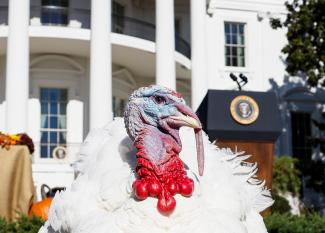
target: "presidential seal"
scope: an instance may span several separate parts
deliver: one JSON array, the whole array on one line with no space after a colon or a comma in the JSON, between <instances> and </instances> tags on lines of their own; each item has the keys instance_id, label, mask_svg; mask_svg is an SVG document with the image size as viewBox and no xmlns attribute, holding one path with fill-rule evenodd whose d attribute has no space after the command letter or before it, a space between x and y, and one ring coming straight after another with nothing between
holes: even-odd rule
<instances>
[{"instance_id":1,"label":"presidential seal","mask_svg":"<svg viewBox=\"0 0 325 233\"><path fill-rule=\"evenodd\" d=\"M256 121L259 115L259 109L258 105L254 99L248 96L242 95L233 99L230 105L230 109L231 115L235 121L241 124L246 125L250 124Z\"/></svg>"}]
</instances>

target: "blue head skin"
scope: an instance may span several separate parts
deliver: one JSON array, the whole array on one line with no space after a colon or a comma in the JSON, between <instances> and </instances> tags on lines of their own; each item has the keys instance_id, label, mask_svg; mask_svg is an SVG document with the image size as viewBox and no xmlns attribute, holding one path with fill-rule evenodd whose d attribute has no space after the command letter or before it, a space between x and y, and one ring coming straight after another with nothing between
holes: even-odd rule
<instances>
[{"instance_id":1,"label":"blue head skin","mask_svg":"<svg viewBox=\"0 0 325 233\"><path fill-rule=\"evenodd\" d=\"M198 157L200 153L200 162L202 168L200 173L203 173L203 147L200 122L195 113L186 105L184 100L180 94L167 88L156 85L154 85L147 87L143 87L133 92L129 99L124 115L125 126L129 136L132 140L136 140L137 136L142 129L147 128L154 127L162 133L171 135L180 146L181 144L179 134L179 128L183 126L191 127L195 129L195 134L197 141Z\"/></svg>"},{"instance_id":2,"label":"blue head skin","mask_svg":"<svg viewBox=\"0 0 325 233\"><path fill-rule=\"evenodd\" d=\"M180 94L167 88L156 85L153 85L148 87L144 87L137 90L130 96L128 104L124 115L126 127L129 134L132 139L136 138L136 134L145 124L150 125L155 127L166 128L165 122L168 118L172 116L191 115L196 115L187 107L185 101ZM188 109L186 113L182 113L180 109L184 108Z\"/></svg>"},{"instance_id":3,"label":"blue head skin","mask_svg":"<svg viewBox=\"0 0 325 233\"><path fill-rule=\"evenodd\" d=\"M140 94L142 102L142 107L143 111L147 117L148 123L154 126L158 126L160 119L179 114L175 104L181 104L185 105L184 99L179 95L174 95L177 94L169 89L158 86L149 86L151 87L141 90L139 94Z\"/></svg>"}]
</instances>

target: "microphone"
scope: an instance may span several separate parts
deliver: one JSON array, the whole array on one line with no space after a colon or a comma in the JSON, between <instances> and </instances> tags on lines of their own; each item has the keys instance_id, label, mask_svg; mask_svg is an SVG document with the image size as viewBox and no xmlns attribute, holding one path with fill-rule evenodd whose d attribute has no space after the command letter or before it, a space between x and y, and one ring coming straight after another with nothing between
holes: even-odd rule
<instances>
[{"instance_id":1,"label":"microphone","mask_svg":"<svg viewBox=\"0 0 325 233\"><path fill-rule=\"evenodd\" d=\"M229 73L231 74L229 75L232 80L236 82L238 78L237 79L237 75L236 77L233 73Z\"/></svg>"},{"instance_id":2,"label":"microphone","mask_svg":"<svg viewBox=\"0 0 325 233\"><path fill-rule=\"evenodd\" d=\"M237 76L232 73L229 74L229 75L232 80L237 83L239 91L240 89L241 91L241 86L239 82L238 83L238 79Z\"/></svg>"},{"instance_id":3,"label":"microphone","mask_svg":"<svg viewBox=\"0 0 325 233\"><path fill-rule=\"evenodd\" d=\"M244 81L244 85L248 83L248 78L244 75L241 73L240 72L239 76L242 81L243 83Z\"/></svg>"},{"instance_id":4,"label":"microphone","mask_svg":"<svg viewBox=\"0 0 325 233\"><path fill-rule=\"evenodd\" d=\"M237 86L238 84L238 89L241 90L242 90L242 87L248 83L248 79L245 75L241 73L239 75L239 79L240 77L241 81L238 81L238 77L232 73L229 74L229 75L232 80L232 81L236 82Z\"/></svg>"}]
</instances>

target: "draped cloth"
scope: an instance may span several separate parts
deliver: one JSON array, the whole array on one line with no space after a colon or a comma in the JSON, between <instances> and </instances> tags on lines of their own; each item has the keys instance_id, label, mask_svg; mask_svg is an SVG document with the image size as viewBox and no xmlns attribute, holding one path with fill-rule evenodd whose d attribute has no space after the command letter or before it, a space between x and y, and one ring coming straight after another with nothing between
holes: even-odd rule
<instances>
[{"instance_id":1,"label":"draped cloth","mask_svg":"<svg viewBox=\"0 0 325 233\"><path fill-rule=\"evenodd\" d=\"M25 146L11 146L9 150L4 149L0 147L0 217L4 217L8 220L14 220L18 218L22 214L27 215L30 207L33 202L35 192L32 175L32 164L31 159L28 148Z\"/></svg>"}]
</instances>

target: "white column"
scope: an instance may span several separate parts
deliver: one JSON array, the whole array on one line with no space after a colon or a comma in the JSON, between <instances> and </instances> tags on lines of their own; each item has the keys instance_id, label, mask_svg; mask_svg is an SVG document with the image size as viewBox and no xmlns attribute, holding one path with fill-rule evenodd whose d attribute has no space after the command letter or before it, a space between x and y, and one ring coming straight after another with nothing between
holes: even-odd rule
<instances>
[{"instance_id":1,"label":"white column","mask_svg":"<svg viewBox=\"0 0 325 233\"><path fill-rule=\"evenodd\" d=\"M156 0L156 84L164 86L176 90L176 82L175 59L175 45L174 12L174 0Z\"/></svg>"},{"instance_id":2,"label":"white column","mask_svg":"<svg viewBox=\"0 0 325 233\"><path fill-rule=\"evenodd\" d=\"M206 1L200 0L191 0L191 63L192 73L191 77L192 85L192 107L195 111L201 102L207 91L208 87L207 64L206 29L206 25L205 21L206 17Z\"/></svg>"},{"instance_id":3,"label":"white column","mask_svg":"<svg viewBox=\"0 0 325 233\"><path fill-rule=\"evenodd\" d=\"M6 131L9 133L16 133L27 132L28 112L29 77L29 22L30 0L9 0L9 26L7 47L6 90Z\"/></svg>"},{"instance_id":4,"label":"white column","mask_svg":"<svg viewBox=\"0 0 325 233\"><path fill-rule=\"evenodd\" d=\"M91 29L90 74L90 129L104 126L105 124L113 119L112 106L112 71L111 42L110 38L111 28L111 1L107 0L91 0Z\"/></svg>"}]
</instances>

